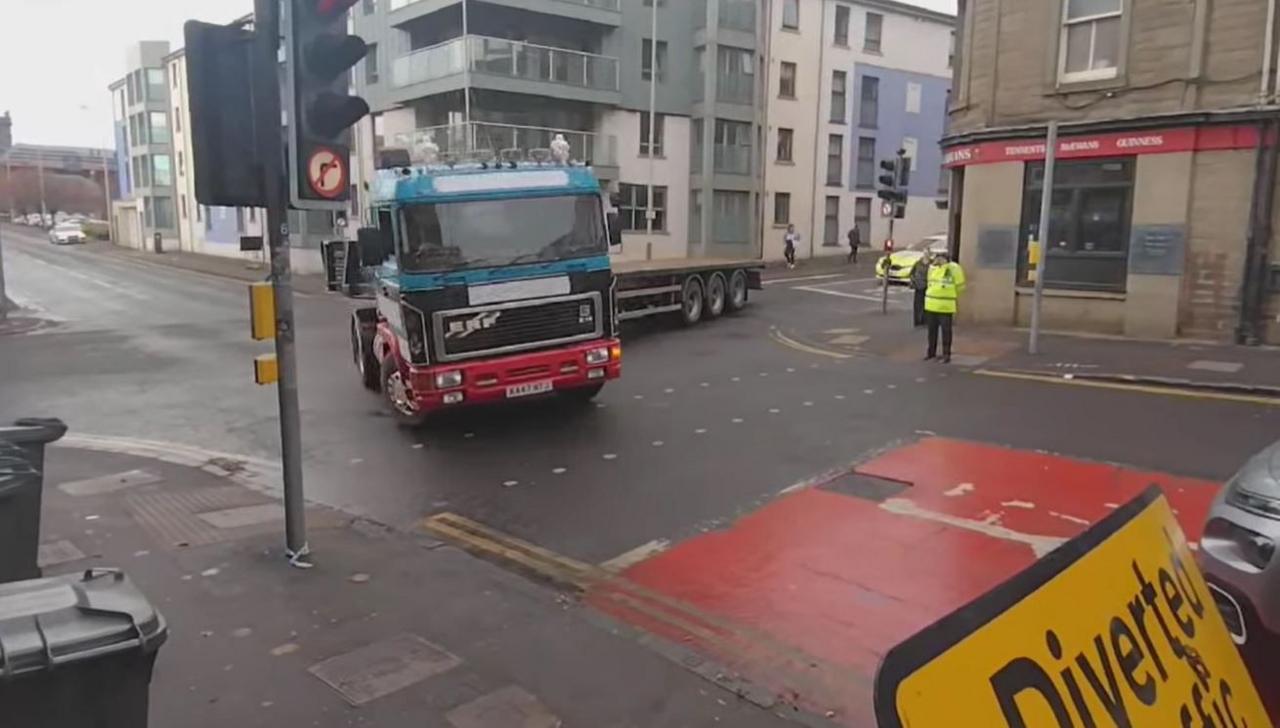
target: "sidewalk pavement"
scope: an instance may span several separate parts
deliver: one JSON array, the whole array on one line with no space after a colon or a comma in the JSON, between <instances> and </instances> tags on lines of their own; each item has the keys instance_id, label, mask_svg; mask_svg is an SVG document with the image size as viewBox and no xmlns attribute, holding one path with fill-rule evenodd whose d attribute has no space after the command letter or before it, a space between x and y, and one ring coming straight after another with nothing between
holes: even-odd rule
<instances>
[{"instance_id":1,"label":"sidewalk pavement","mask_svg":"<svg viewBox=\"0 0 1280 728\"><path fill-rule=\"evenodd\" d=\"M122 258L141 264L164 266L231 279L253 282L265 280L271 270L269 264L244 258L234 258L181 251L169 251L159 254L132 249L105 242L91 242L84 245L85 249L94 253ZM319 294L327 291L323 274L299 274L295 272L292 277L295 290L308 294Z\"/></svg>"},{"instance_id":2,"label":"sidewalk pavement","mask_svg":"<svg viewBox=\"0 0 1280 728\"><path fill-rule=\"evenodd\" d=\"M630 631L571 598L421 535L400 533L323 508L307 512L316 566L308 571L289 567L282 554L283 526L278 502L217 474L236 470L232 463L198 469L142 457L58 445L48 450L41 552L46 574L71 573L91 567L122 567L166 617L171 635L160 651L151 691L151 724L158 727L417 726L448 728L634 728L722 726L776 728L788 723L704 679L643 644Z\"/></svg>"}]
</instances>

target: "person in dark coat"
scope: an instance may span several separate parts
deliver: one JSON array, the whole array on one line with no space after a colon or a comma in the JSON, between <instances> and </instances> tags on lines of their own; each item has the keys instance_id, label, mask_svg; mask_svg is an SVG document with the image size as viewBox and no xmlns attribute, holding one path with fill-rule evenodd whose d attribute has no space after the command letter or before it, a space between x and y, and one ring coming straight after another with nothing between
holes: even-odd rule
<instances>
[{"instance_id":1,"label":"person in dark coat","mask_svg":"<svg viewBox=\"0 0 1280 728\"><path fill-rule=\"evenodd\" d=\"M848 243L850 250L847 262L850 264L857 264L859 248L862 244L860 230L856 225L849 229L847 235Z\"/></svg>"},{"instance_id":2,"label":"person in dark coat","mask_svg":"<svg viewBox=\"0 0 1280 728\"><path fill-rule=\"evenodd\" d=\"M931 253L926 250L912 267L909 278L911 287L913 291L913 327L922 327L925 323L925 297L928 284L928 271L931 264Z\"/></svg>"}]
</instances>

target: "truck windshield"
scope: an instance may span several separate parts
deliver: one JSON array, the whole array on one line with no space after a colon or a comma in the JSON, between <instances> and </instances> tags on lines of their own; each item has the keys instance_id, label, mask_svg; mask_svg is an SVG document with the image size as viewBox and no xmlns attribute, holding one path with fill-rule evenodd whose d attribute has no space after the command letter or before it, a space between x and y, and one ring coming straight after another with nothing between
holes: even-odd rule
<instances>
[{"instance_id":1,"label":"truck windshield","mask_svg":"<svg viewBox=\"0 0 1280 728\"><path fill-rule=\"evenodd\" d=\"M408 271L434 271L476 267L489 267L558 260L602 254L608 250L599 197L591 195L407 205L401 209L401 269Z\"/></svg>"}]
</instances>

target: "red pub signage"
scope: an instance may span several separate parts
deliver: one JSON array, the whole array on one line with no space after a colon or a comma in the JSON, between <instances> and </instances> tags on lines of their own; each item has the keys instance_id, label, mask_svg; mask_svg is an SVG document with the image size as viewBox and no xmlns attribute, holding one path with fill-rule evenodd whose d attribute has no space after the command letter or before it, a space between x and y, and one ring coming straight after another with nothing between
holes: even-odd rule
<instances>
[{"instance_id":1,"label":"red pub signage","mask_svg":"<svg viewBox=\"0 0 1280 728\"><path fill-rule=\"evenodd\" d=\"M1145 154L1242 149L1253 148L1258 145L1259 133L1257 126L1200 126L1063 137L1058 140L1058 158L1066 159L1126 156ZM1012 161L1036 161L1045 158L1046 144L1043 140L1027 139L1013 139L944 147L944 166L951 167Z\"/></svg>"}]
</instances>

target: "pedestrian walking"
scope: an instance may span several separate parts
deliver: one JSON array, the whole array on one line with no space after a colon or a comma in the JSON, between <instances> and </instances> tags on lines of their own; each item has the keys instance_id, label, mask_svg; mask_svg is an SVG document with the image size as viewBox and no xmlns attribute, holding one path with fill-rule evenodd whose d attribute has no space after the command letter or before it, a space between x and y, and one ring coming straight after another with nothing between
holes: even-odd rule
<instances>
[{"instance_id":1,"label":"pedestrian walking","mask_svg":"<svg viewBox=\"0 0 1280 728\"><path fill-rule=\"evenodd\" d=\"M850 264L857 264L859 248L862 243L860 229L856 225L849 229L847 236L850 251L847 262Z\"/></svg>"},{"instance_id":2,"label":"pedestrian walking","mask_svg":"<svg viewBox=\"0 0 1280 728\"><path fill-rule=\"evenodd\" d=\"M913 292L913 326L918 328L924 325L926 321L925 310L926 294L928 283L928 273L932 260L932 254L926 249L913 266L909 275L909 282Z\"/></svg>"},{"instance_id":3,"label":"pedestrian walking","mask_svg":"<svg viewBox=\"0 0 1280 728\"><path fill-rule=\"evenodd\" d=\"M789 224L784 237L784 254L789 269L795 269L796 247L801 240L801 236L796 230L794 224Z\"/></svg>"},{"instance_id":4,"label":"pedestrian walking","mask_svg":"<svg viewBox=\"0 0 1280 728\"><path fill-rule=\"evenodd\" d=\"M926 360L936 359L939 333L941 331L943 351L941 359L942 363L949 363L951 359L953 336L953 324L958 298L965 288L965 275L960 265L950 261L950 254L946 250L936 253L928 270L924 305L926 316L928 335L928 346Z\"/></svg>"}]
</instances>

